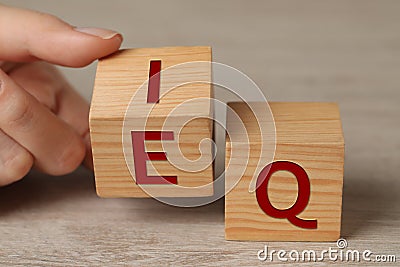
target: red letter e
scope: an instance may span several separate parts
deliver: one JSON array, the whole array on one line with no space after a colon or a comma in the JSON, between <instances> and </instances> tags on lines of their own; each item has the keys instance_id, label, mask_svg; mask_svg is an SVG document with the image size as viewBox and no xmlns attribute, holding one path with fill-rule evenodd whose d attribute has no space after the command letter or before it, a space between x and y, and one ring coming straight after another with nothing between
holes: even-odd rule
<instances>
[{"instance_id":1,"label":"red letter e","mask_svg":"<svg viewBox=\"0 0 400 267\"><path fill-rule=\"evenodd\" d=\"M146 168L146 161L149 160L155 161L158 160L167 160L165 152L146 152L144 144L145 140L174 140L174 133L169 131L131 131L132 143L133 149L134 163L136 180L136 184L177 184L177 176L148 176Z\"/></svg>"}]
</instances>

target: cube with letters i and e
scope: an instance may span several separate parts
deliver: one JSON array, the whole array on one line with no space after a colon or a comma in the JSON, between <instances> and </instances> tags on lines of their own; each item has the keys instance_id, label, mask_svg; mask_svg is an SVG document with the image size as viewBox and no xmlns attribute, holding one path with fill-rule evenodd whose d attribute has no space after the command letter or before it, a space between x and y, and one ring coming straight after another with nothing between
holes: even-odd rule
<instances>
[{"instance_id":1,"label":"cube with letters i and e","mask_svg":"<svg viewBox=\"0 0 400 267\"><path fill-rule=\"evenodd\" d=\"M212 140L212 105L210 100L212 96L211 75L211 47L165 47L161 48L142 48L122 50L99 61L95 82L90 114L90 128L97 195L104 197L180 197L209 196L213 194L212 181L213 181L212 144L206 140Z\"/></svg>"}]
</instances>

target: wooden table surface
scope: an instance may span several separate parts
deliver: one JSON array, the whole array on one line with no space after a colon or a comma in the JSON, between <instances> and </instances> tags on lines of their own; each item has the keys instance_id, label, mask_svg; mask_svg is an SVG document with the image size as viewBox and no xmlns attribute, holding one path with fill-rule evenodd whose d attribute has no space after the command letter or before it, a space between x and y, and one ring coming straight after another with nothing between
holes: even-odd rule
<instances>
[{"instance_id":1,"label":"wooden table surface","mask_svg":"<svg viewBox=\"0 0 400 267\"><path fill-rule=\"evenodd\" d=\"M349 249L370 250L376 254L397 255L397 264L400 260L400 118L400 1L265 1L261 2L239 1L185 1L135 2L118 0L110 1L35 1L9 0L2 3L33 8L58 15L76 25L97 25L121 30L125 36L124 47L145 47L169 45L212 45L214 60L228 64L246 72L264 91L271 101L337 101L341 108L346 146L343 209L342 236L347 239ZM29 265L52 266L79 265L135 265L139 266L186 265L250 266L271 264L257 260L257 252L266 245L271 249L299 250L308 249L322 250L335 247L335 243L261 242L233 242L224 240L224 221L223 200L201 208L178 208L167 206L151 199L101 199L96 196L93 175L82 169L72 174L62 177L51 177L35 173L29 174L23 181L0 189L0 265ZM63 69L74 85L89 99L94 76L94 66L80 70ZM396 263L386 263L381 266L395 266ZM315 265L327 265L328 260Z\"/></svg>"}]
</instances>

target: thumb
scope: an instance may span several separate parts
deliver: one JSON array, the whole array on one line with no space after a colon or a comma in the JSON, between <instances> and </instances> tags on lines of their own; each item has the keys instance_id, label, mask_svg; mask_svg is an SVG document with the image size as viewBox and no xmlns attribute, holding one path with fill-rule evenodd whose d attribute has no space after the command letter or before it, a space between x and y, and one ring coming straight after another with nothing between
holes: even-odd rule
<instances>
[{"instance_id":1,"label":"thumb","mask_svg":"<svg viewBox=\"0 0 400 267\"><path fill-rule=\"evenodd\" d=\"M106 56L118 50L122 42L122 36L118 33L110 30L97 28L84 28L74 27L68 24L54 16L34 11L9 7L0 4L0 60L19 62L38 60L43 60L55 64L72 67L81 67L89 64L96 59Z\"/></svg>"}]
</instances>

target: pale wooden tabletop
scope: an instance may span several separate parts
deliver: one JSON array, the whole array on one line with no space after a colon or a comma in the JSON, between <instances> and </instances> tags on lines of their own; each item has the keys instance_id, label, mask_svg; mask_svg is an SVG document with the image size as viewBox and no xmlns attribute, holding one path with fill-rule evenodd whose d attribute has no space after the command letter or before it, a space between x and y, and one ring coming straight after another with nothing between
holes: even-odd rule
<instances>
[{"instance_id":1,"label":"pale wooden tabletop","mask_svg":"<svg viewBox=\"0 0 400 267\"><path fill-rule=\"evenodd\" d=\"M145 47L169 45L212 45L214 60L231 65L243 71L255 80L272 101L337 101L341 108L346 146L343 209L342 236L347 239L349 249L370 250L376 254L395 255L400 262L400 122L400 1L265 1L261 2L215 1L204 2L168 1L146 3L117 0L111 1L9 1L3 3L33 8L53 13L77 25L89 26L98 25L121 30L125 36L124 47ZM52 266L79 265L134 265L141 266L164 265L187 265L250 266L271 264L257 260L257 251L267 245L272 249L298 250L309 249L321 250L335 247L335 243L251 242L229 242L224 239L223 200L201 208L174 208L150 199L101 199L96 196L93 175L84 169L64 177L53 177L32 173L21 182L0 189L0 265L29 265ZM81 70L63 70L84 95L89 98L94 76L94 66ZM395 266L396 263L386 263L381 266ZM150 12L153 16L152 21L147 20ZM327 265L328 260L315 265Z\"/></svg>"}]
</instances>

